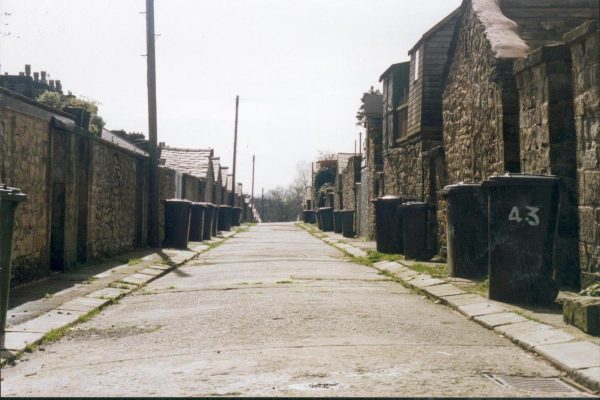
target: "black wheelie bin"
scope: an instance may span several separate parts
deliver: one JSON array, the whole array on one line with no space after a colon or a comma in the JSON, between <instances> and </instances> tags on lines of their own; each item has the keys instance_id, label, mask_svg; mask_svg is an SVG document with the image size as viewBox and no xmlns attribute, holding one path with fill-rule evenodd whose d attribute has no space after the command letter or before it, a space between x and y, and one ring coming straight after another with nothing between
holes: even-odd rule
<instances>
[{"instance_id":1,"label":"black wheelie bin","mask_svg":"<svg viewBox=\"0 0 600 400\"><path fill-rule=\"evenodd\" d=\"M163 241L163 247L184 249L188 247L192 202L187 200L175 199L167 199L165 200L161 200L165 207L165 237Z\"/></svg>"},{"instance_id":2,"label":"black wheelie bin","mask_svg":"<svg viewBox=\"0 0 600 400\"><path fill-rule=\"evenodd\" d=\"M483 191L480 183L461 183L446 186L440 193L446 199L446 219L447 257L448 273L450 277L474 279L485 278L488 274L488 229L487 206L487 194Z\"/></svg>"},{"instance_id":3,"label":"black wheelie bin","mask_svg":"<svg viewBox=\"0 0 600 400\"><path fill-rule=\"evenodd\" d=\"M511 303L532 304L551 304L556 298L560 289L553 278L554 269L553 255L556 236L560 189L560 179L554 176L525 174L504 174L506 175L491 177L481 184L488 196L489 250L489 299Z\"/></svg>"},{"instance_id":4,"label":"black wheelie bin","mask_svg":"<svg viewBox=\"0 0 600 400\"><path fill-rule=\"evenodd\" d=\"M193 241L200 242L203 240L204 220L205 213L206 207L203 203L193 202L191 209L190 226L189 237L189 241Z\"/></svg>"}]
</instances>

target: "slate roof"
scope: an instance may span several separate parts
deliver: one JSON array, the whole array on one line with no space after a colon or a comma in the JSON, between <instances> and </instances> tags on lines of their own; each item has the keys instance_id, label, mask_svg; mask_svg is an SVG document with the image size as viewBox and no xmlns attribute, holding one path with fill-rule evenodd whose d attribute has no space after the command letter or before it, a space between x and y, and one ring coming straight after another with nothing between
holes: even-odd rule
<instances>
[{"instance_id":1,"label":"slate roof","mask_svg":"<svg viewBox=\"0 0 600 400\"><path fill-rule=\"evenodd\" d=\"M164 165L169 168L182 172L183 172L201 179L206 179L211 161L211 157L213 153L213 149L185 149L169 147L159 147L160 159L164 161Z\"/></svg>"},{"instance_id":2,"label":"slate roof","mask_svg":"<svg viewBox=\"0 0 600 400\"><path fill-rule=\"evenodd\" d=\"M104 128L103 127L101 134L101 138L106 141L117 145L131 151L144 155L148 156L148 153L147 153L134 145L130 142L124 139L110 131Z\"/></svg>"},{"instance_id":3,"label":"slate roof","mask_svg":"<svg viewBox=\"0 0 600 400\"><path fill-rule=\"evenodd\" d=\"M341 175L343 171L346 167L348 163L349 159L355 155L354 153L338 153L337 158L337 171L338 175Z\"/></svg>"}]
</instances>

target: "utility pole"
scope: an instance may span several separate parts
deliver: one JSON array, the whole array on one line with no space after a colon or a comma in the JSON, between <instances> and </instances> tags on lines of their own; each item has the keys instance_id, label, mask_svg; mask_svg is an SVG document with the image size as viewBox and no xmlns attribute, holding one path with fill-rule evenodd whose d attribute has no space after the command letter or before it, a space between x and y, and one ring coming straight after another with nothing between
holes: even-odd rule
<instances>
[{"instance_id":1,"label":"utility pole","mask_svg":"<svg viewBox=\"0 0 600 400\"><path fill-rule=\"evenodd\" d=\"M240 95L236 96L236 107L235 120L234 143L233 166L232 182L234 190L235 190L236 169L237 147L238 122L239 100L239 96ZM235 207L235 195L234 193L232 205L233 206Z\"/></svg>"},{"instance_id":2,"label":"utility pole","mask_svg":"<svg viewBox=\"0 0 600 400\"><path fill-rule=\"evenodd\" d=\"M253 155L253 159L252 164L253 162L252 171L252 180L251 199L252 209L254 212L254 186L255 166L255 155ZM251 213L250 222L254 222L252 221L253 217L252 216L253 212Z\"/></svg>"},{"instance_id":3,"label":"utility pole","mask_svg":"<svg viewBox=\"0 0 600 400\"><path fill-rule=\"evenodd\" d=\"M357 154L357 143L355 139L354 148L354 156L358 155Z\"/></svg>"},{"instance_id":4,"label":"utility pole","mask_svg":"<svg viewBox=\"0 0 600 400\"><path fill-rule=\"evenodd\" d=\"M154 14L154 0L146 0L147 44L147 75L148 97L149 144L149 204L150 208L149 223L149 244L153 247L160 247L159 221L159 208L158 181L157 177L158 173L157 129L157 109L156 86L156 70L155 47Z\"/></svg>"}]
</instances>

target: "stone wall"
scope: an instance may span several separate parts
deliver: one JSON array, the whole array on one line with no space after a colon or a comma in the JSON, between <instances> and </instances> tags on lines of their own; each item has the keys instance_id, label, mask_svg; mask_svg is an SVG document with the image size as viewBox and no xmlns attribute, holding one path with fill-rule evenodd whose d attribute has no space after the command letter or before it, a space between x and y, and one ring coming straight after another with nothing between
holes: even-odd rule
<instances>
[{"instance_id":1,"label":"stone wall","mask_svg":"<svg viewBox=\"0 0 600 400\"><path fill-rule=\"evenodd\" d=\"M361 156L350 157L346 167L343 172L342 177L343 184L342 187L343 201L344 209L349 210L356 210L356 202L358 194L356 190L356 183L361 181Z\"/></svg>"},{"instance_id":2,"label":"stone wall","mask_svg":"<svg viewBox=\"0 0 600 400\"><path fill-rule=\"evenodd\" d=\"M359 205L357 221L358 225L358 232L359 236L367 239L371 239L375 237L375 221L374 206L371 202L372 198L371 195L373 191L372 188L373 185L371 177L371 172L369 168L363 168L361 171L361 183L358 192L358 201Z\"/></svg>"},{"instance_id":3,"label":"stone wall","mask_svg":"<svg viewBox=\"0 0 600 400\"><path fill-rule=\"evenodd\" d=\"M577 138L577 174L580 234L579 239L579 248L581 272L581 286L586 287L595 282L600 282L600 69L599 54L598 21L588 23L565 35L565 40L570 48L572 56L572 67L574 98L575 122Z\"/></svg>"},{"instance_id":4,"label":"stone wall","mask_svg":"<svg viewBox=\"0 0 600 400\"><path fill-rule=\"evenodd\" d=\"M201 188L202 184L200 180L194 177L187 174L184 174L183 178L185 182L184 184L185 190L184 198L191 201L196 202L200 201Z\"/></svg>"},{"instance_id":5,"label":"stone wall","mask_svg":"<svg viewBox=\"0 0 600 400\"><path fill-rule=\"evenodd\" d=\"M385 191L386 195L414 198L422 202L424 193L423 182L422 142L418 137L404 141L395 148L389 151L384 157Z\"/></svg>"},{"instance_id":6,"label":"stone wall","mask_svg":"<svg viewBox=\"0 0 600 400\"><path fill-rule=\"evenodd\" d=\"M88 240L90 244L90 254L93 259L99 259L107 257L133 249L136 243L136 218L137 210L136 205L137 169L137 157L132 154L125 153L121 149L105 144L101 141L94 141L91 150L91 194L89 214L89 225Z\"/></svg>"},{"instance_id":7,"label":"stone wall","mask_svg":"<svg viewBox=\"0 0 600 400\"><path fill-rule=\"evenodd\" d=\"M493 173L507 171L518 172L518 94L512 70L512 59L497 58L487 37L486 28L479 20L471 7L464 7L458 30L452 60L447 77L443 103L444 144L449 182L470 181L482 181Z\"/></svg>"},{"instance_id":8,"label":"stone wall","mask_svg":"<svg viewBox=\"0 0 600 400\"><path fill-rule=\"evenodd\" d=\"M555 260L556 264L556 280L563 286L578 288L580 279L578 249L578 232L577 197L575 180L576 176L576 137L574 121L571 56L565 45L553 45L541 47L515 63L515 73L519 90L520 108L520 154L522 173L551 174L560 177L563 183Z\"/></svg>"},{"instance_id":9,"label":"stone wall","mask_svg":"<svg viewBox=\"0 0 600 400\"><path fill-rule=\"evenodd\" d=\"M16 212L13 252L12 284L15 285L41 278L48 274L50 261L50 189L48 184L50 159L49 130L51 116L47 114L39 116L14 111L0 104L0 183L5 183L9 186L19 188L28 195L28 201L19 205ZM2 97L0 101L11 100Z\"/></svg>"}]
</instances>

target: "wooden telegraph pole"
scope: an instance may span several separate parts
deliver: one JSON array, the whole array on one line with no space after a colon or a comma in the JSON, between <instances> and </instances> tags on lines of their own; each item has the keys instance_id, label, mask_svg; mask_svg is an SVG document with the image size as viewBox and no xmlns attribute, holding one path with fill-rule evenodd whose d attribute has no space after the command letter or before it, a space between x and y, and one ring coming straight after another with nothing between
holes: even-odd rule
<instances>
[{"instance_id":1,"label":"wooden telegraph pole","mask_svg":"<svg viewBox=\"0 0 600 400\"><path fill-rule=\"evenodd\" d=\"M254 186L255 166L255 155L253 155L253 159L252 174L252 181L251 198L252 210L250 218L250 222L253 222L254 202Z\"/></svg>"},{"instance_id":2,"label":"wooden telegraph pole","mask_svg":"<svg viewBox=\"0 0 600 400\"><path fill-rule=\"evenodd\" d=\"M154 14L154 0L146 0L147 44L147 75L148 97L149 144L149 204L150 208L149 223L149 244L153 247L160 247L159 221L159 208L158 181L157 177L158 173L157 127L157 109L156 86L156 70L155 47Z\"/></svg>"},{"instance_id":3,"label":"wooden telegraph pole","mask_svg":"<svg viewBox=\"0 0 600 400\"><path fill-rule=\"evenodd\" d=\"M238 122L239 101L239 94L236 98L236 105L235 120L234 143L233 166L232 181L232 185L234 192L231 206L235 207L235 202L236 196L235 191L236 185L235 187L236 179L236 169L237 147Z\"/></svg>"}]
</instances>

